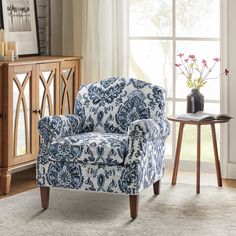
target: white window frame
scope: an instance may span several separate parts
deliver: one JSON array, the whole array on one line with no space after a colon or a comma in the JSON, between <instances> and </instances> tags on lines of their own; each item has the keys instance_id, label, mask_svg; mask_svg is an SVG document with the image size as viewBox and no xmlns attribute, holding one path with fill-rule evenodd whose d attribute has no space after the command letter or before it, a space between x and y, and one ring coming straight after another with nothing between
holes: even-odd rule
<instances>
[{"instance_id":1,"label":"white window frame","mask_svg":"<svg viewBox=\"0 0 236 236\"><path fill-rule=\"evenodd\" d=\"M176 61L176 57L175 55L179 52L176 52L176 41L180 40L183 41L215 41L220 42L220 54L221 62L220 67L221 73L227 67L228 63L228 0L220 0L220 37L216 38L212 38L188 37L176 37L176 28L175 30L176 22L176 13L175 8L176 4L176 0L172 0L172 36L128 36L129 42L133 40L170 40L173 46L172 50L173 58L173 73L172 77L173 81L173 91L172 98L167 98L167 101L173 101L173 106L172 111L175 115L176 102L185 102L187 98L176 98L176 70L175 65ZM220 130L220 140L217 142L221 144L221 148L218 147L221 162L222 176L226 177L228 172L227 168L228 160L228 129L226 125L221 125ZM224 113L228 113L228 84L227 80L220 80L220 100L205 99L205 103L216 103L220 105L220 111ZM172 159L166 159L166 164L167 168L173 166L176 145L176 125L174 122L172 132ZM195 171L195 161L181 161L180 169L188 171ZM215 172L214 163L201 162L201 170L208 172ZM129 13L129 6L128 11Z\"/></svg>"}]
</instances>

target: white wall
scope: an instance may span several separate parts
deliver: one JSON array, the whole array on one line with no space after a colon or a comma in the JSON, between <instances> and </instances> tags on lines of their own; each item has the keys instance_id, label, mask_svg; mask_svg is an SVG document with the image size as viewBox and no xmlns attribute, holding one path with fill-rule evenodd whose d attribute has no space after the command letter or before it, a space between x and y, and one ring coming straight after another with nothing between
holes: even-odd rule
<instances>
[{"instance_id":1,"label":"white wall","mask_svg":"<svg viewBox=\"0 0 236 236\"><path fill-rule=\"evenodd\" d=\"M62 14L62 0L51 0L51 54L54 55L62 55Z\"/></svg>"},{"instance_id":2,"label":"white wall","mask_svg":"<svg viewBox=\"0 0 236 236\"><path fill-rule=\"evenodd\" d=\"M79 56L83 55L81 50L82 44L82 14L82 0L51 0L51 51L52 55Z\"/></svg>"},{"instance_id":3,"label":"white wall","mask_svg":"<svg viewBox=\"0 0 236 236\"><path fill-rule=\"evenodd\" d=\"M62 49L63 55L68 55L81 56L82 54L81 47L82 49L82 0L64 0L63 3L63 15L62 30L63 40L62 45Z\"/></svg>"}]
</instances>

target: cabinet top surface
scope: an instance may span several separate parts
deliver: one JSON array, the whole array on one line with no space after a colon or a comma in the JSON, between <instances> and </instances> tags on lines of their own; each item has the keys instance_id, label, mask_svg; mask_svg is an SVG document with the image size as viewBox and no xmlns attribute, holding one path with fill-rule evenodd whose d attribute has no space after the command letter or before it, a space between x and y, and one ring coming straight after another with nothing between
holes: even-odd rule
<instances>
[{"instance_id":1,"label":"cabinet top surface","mask_svg":"<svg viewBox=\"0 0 236 236\"><path fill-rule=\"evenodd\" d=\"M83 58L78 56L77 57L69 56L34 56L32 57L21 57L14 61L0 61L0 66L7 65L16 65L31 64L48 63L53 62L57 62L73 60L77 60Z\"/></svg>"}]
</instances>

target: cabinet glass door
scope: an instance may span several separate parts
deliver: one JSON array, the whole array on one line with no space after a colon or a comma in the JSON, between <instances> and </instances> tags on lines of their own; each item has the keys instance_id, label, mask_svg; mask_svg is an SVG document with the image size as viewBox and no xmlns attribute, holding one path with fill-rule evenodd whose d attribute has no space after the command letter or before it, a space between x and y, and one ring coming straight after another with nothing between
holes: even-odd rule
<instances>
[{"instance_id":1,"label":"cabinet glass door","mask_svg":"<svg viewBox=\"0 0 236 236\"><path fill-rule=\"evenodd\" d=\"M31 152L30 145L31 136L30 131L30 123L31 123L30 119L31 97L30 91L31 83L31 74L30 72L28 73L16 74L16 75L13 81L13 116L14 138L14 156L18 156L26 154Z\"/></svg>"},{"instance_id":2,"label":"cabinet glass door","mask_svg":"<svg viewBox=\"0 0 236 236\"><path fill-rule=\"evenodd\" d=\"M63 114L72 114L73 112L75 98L78 90L78 62L76 61L67 61L61 63L61 67L60 86L60 113Z\"/></svg>"},{"instance_id":3,"label":"cabinet glass door","mask_svg":"<svg viewBox=\"0 0 236 236\"><path fill-rule=\"evenodd\" d=\"M37 104L35 110L36 115L37 113L36 126L39 119L48 116L60 114L59 113L59 63L49 63L45 64L41 64L37 65L36 80L36 90ZM39 148L40 138L38 133L35 137L35 140L36 144L35 144L37 152L38 152Z\"/></svg>"},{"instance_id":4,"label":"cabinet glass door","mask_svg":"<svg viewBox=\"0 0 236 236\"><path fill-rule=\"evenodd\" d=\"M2 159L3 155L2 144L3 138L2 140L3 132L3 105L3 95L2 97L3 91L3 84L2 71L2 67L0 67L0 169L2 166Z\"/></svg>"},{"instance_id":5,"label":"cabinet glass door","mask_svg":"<svg viewBox=\"0 0 236 236\"><path fill-rule=\"evenodd\" d=\"M41 118L45 116L53 115L58 114L57 97L59 96L57 91L58 85L58 80L59 64L57 63L53 63L49 64L43 64L38 66L38 73L37 77L38 81L38 112Z\"/></svg>"},{"instance_id":6,"label":"cabinet glass door","mask_svg":"<svg viewBox=\"0 0 236 236\"><path fill-rule=\"evenodd\" d=\"M42 71L39 80L39 97L40 113L41 117L44 116L53 115L54 113L55 98L54 94L55 78L55 71Z\"/></svg>"},{"instance_id":7,"label":"cabinet glass door","mask_svg":"<svg viewBox=\"0 0 236 236\"><path fill-rule=\"evenodd\" d=\"M34 151L33 138L35 131L32 127L36 126L35 125L35 121L32 112L32 108L34 101L35 97L33 95L34 91L33 80L33 72L34 74L33 66L14 66L11 71L11 75L10 86L12 86L12 92L10 101L12 102L12 114L8 115L12 116L12 128L13 138L11 141L13 148L13 164L17 164L31 160L34 158Z\"/></svg>"}]
</instances>

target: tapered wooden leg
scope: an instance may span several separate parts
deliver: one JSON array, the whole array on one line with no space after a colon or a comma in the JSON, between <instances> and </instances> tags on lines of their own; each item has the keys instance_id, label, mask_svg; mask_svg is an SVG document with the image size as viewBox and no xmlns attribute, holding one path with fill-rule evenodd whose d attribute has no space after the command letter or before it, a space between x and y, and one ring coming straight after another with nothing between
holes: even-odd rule
<instances>
[{"instance_id":1,"label":"tapered wooden leg","mask_svg":"<svg viewBox=\"0 0 236 236\"><path fill-rule=\"evenodd\" d=\"M7 194L10 193L11 178L11 174L10 170L5 170L3 169L1 173L0 184L1 191L3 194Z\"/></svg>"},{"instance_id":2,"label":"tapered wooden leg","mask_svg":"<svg viewBox=\"0 0 236 236\"><path fill-rule=\"evenodd\" d=\"M40 187L41 201L42 208L47 209L49 206L49 202L50 188L48 187Z\"/></svg>"},{"instance_id":3,"label":"tapered wooden leg","mask_svg":"<svg viewBox=\"0 0 236 236\"><path fill-rule=\"evenodd\" d=\"M160 191L160 188L161 180L159 180L153 184L153 190L155 195L159 195Z\"/></svg>"},{"instance_id":4,"label":"tapered wooden leg","mask_svg":"<svg viewBox=\"0 0 236 236\"><path fill-rule=\"evenodd\" d=\"M136 219L138 214L138 208L139 196L137 195L131 195L129 196L130 204L130 214L132 219Z\"/></svg>"},{"instance_id":5,"label":"tapered wooden leg","mask_svg":"<svg viewBox=\"0 0 236 236\"><path fill-rule=\"evenodd\" d=\"M178 170L179 164L180 155L182 142L183 133L184 127L184 123L180 123L178 138L176 150L174 165L173 173L172 178L172 185L175 185L176 183Z\"/></svg>"},{"instance_id":6,"label":"tapered wooden leg","mask_svg":"<svg viewBox=\"0 0 236 236\"><path fill-rule=\"evenodd\" d=\"M211 124L212 137L213 143L214 154L215 160L216 172L217 176L218 186L221 187L223 186L222 183L221 171L219 158L218 154L217 141L215 128L215 124Z\"/></svg>"},{"instance_id":7,"label":"tapered wooden leg","mask_svg":"<svg viewBox=\"0 0 236 236\"><path fill-rule=\"evenodd\" d=\"M200 192L200 161L201 145L201 125L197 125L197 169L196 184L196 193L199 194Z\"/></svg>"}]
</instances>

